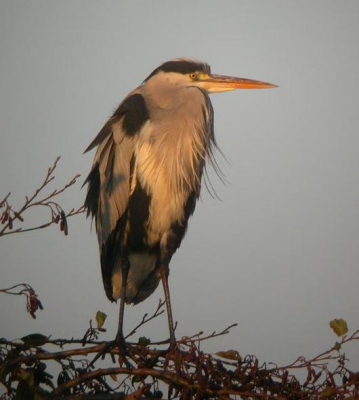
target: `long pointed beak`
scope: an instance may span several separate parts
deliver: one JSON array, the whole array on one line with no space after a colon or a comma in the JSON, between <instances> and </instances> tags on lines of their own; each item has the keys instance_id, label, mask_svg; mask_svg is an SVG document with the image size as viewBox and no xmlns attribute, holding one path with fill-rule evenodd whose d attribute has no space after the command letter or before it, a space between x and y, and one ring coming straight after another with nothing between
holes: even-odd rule
<instances>
[{"instance_id":1,"label":"long pointed beak","mask_svg":"<svg viewBox=\"0 0 359 400\"><path fill-rule=\"evenodd\" d=\"M200 87L209 93L217 93L231 91L239 89L266 89L275 88L279 86L273 84L249 79L218 75L207 74L209 75L205 75L199 76L196 86Z\"/></svg>"}]
</instances>

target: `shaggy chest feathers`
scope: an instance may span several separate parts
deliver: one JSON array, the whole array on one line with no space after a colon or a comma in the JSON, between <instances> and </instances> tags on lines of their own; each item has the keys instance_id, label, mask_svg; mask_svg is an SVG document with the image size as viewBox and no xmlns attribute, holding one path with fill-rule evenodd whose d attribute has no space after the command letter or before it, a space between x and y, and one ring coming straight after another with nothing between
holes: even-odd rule
<instances>
[{"instance_id":1,"label":"shaggy chest feathers","mask_svg":"<svg viewBox=\"0 0 359 400\"><path fill-rule=\"evenodd\" d=\"M145 227L147 245L151 247L158 243L163 250L165 243L165 236L173 224L177 223L181 224L186 223L185 205L190 195L197 197L199 193L201 176L207 150L206 126L207 122L202 106L204 94L197 89L180 89L172 88L170 93L162 91L163 97L152 98L147 102L148 111L151 118L142 126L141 133L137 138L134 150L135 160L131 179L130 196L139 188L144 191L148 199L148 220ZM183 103L187 103L186 112L183 112ZM192 121L199 121L195 125Z\"/></svg>"},{"instance_id":2,"label":"shaggy chest feathers","mask_svg":"<svg viewBox=\"0 0 359 400\"><path fill-rule=\"evenodd\" d=\"M168 120L162 118L160 130L155 121L146 123L141 137L136 146L135 153L136 157L133 178L131 182L131 194L139 184L149 198L149 216L147 228L147 244L152 247L156 242L161 241L161 237L169 230L174 223L183 223L186 203L190 195L199 194L201 175L206 152L205 145L205 138L193 133L200 131L187 122L185 116L177 116L176 119L181 118L181 126L176 127ZM156 131L160 131L161 135L156 135Z\"/></svg>"}]
</instances>

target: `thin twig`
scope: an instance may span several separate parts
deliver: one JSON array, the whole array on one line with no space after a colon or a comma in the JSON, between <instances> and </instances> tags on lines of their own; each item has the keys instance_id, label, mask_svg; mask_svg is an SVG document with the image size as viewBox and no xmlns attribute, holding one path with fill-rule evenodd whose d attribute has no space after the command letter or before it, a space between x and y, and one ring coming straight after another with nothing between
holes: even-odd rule
<instances>
[{"instance_id":1,"label":"thin twig","mask_svg":"<svg viewBox=\"0 0 359 400\"><path fill-rule=\"evenodd\" d=\"M132 331L126 336L126 340L127 339L136 333L138 329L142 327L145 324L164 313L164 311L163 307L165 303L165 301L162 301L160 298L157 308L154 313L150 316L146 313L143 317L140 323L132 329Z\"/></svg>"},{"instance_id":2,"label":"thin twig","mask_svg":"<svg viewBox=\"0 0 359 400\"><path fill-rule=\"evenodd\" d=\"M56 202L52 200L75 184L80 175L76 175L67 183L59 189L55 189L49 194L40 199L38 197L47 186L55 179L54 172L57 167L60 157L57 157L52 167L48 168L45 178L41 185L30 197L26 196L24 204L19 210L15 211L9 202L10 192L0 203L0 208L4 208L0 220L4 227L0 231L0 236L10 235L16 233L22 233L45 228L60 222L60 228L67 235L67 218L80 214L85 212L83 205L77 209L73 209L69 212L65 213L62 207ZM50 210L51 216L51 220L47 222L34 227L26 228L20 227L16 229L13 229L14 221L17 220L21 222L24 222L23 214L33 207L46 207Z\"/></svg>"}]
</instances>

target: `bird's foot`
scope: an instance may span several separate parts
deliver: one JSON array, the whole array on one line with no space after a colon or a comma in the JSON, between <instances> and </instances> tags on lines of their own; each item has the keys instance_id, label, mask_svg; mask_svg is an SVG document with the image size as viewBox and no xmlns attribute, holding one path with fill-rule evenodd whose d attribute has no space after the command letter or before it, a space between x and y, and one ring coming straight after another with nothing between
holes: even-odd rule
<instances>
[{"instance_id":1,"label":"bird's foot","mask_svg":"<svg viewBox=\"0 0 359 400\"><path fill-rule=\"evenodd\" d=\"M175 336L171 336L169 340L169 345L168 352L170 352L177 346L177 342Z\"/></svg>"},{"instance_id":2,"label":"bird's foot","mask_svg":"<svg viewBox=\"0 0 359 400\"><path fill-rule=\"evenodd\" d=\"M112 348L117 348L119 351L119 360L120 364L125 364L127 368L131 369L135 367L130 363L128 359L130 355L130 353L131 345L127 343L126 342L125 338L121 335L117 334L115 339L112 343Z\"/></svg>"},{"instance_id":3,"label":"bird's foot","mask_svg":"<svg viewBox=\"0 0 359 400\"><path fill-rule=\"evenodd\" d=\"M157 342L153 344L160 345L164 345L169 344L169 347L165 349L158 349L157 352L162 355L165 355L170 353L175 350L175 349L180 350L178 346L177 346L178 344L174 336L171 338L158 342Z\"/></svg>"},{"instance_id":4,"label":"bird's foot","mask_svg":"<svg viewBox=\"0 0 359 400\"><path fill-rule=\"evenodd\" d=\"M94 358L88 367L92 367L99 358L105 359L104 358L106 354L110 354L115 363L115 357L114 359L115 354L119 354L119 360L121 365L125 364L127 368L131 369L135 367L128 361L128 350L126 349L131 346L126 343L124 339L120 340L117 336L114 341L104 342L104 346Z\"/></svg>"}]
</instances>

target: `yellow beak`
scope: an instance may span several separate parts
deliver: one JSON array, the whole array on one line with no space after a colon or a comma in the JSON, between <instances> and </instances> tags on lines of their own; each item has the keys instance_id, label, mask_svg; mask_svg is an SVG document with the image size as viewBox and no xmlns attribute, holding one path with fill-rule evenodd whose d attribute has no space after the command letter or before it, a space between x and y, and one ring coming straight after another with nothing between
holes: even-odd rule
<instances>
[{"instance_id":1,"label":"yellow beak","mask_svg":"<svg viewBox=\"0 0 359 400\"><path fill-rule=\"evenodd\" d=\"M198 79L194 84L209 93L217 93L231 91L239 89L266 89L275 88L279 86L273 84L249 79L218 75L206 74L202 74L204 75L199 75Z\"/></svg>"}]
</instances>

